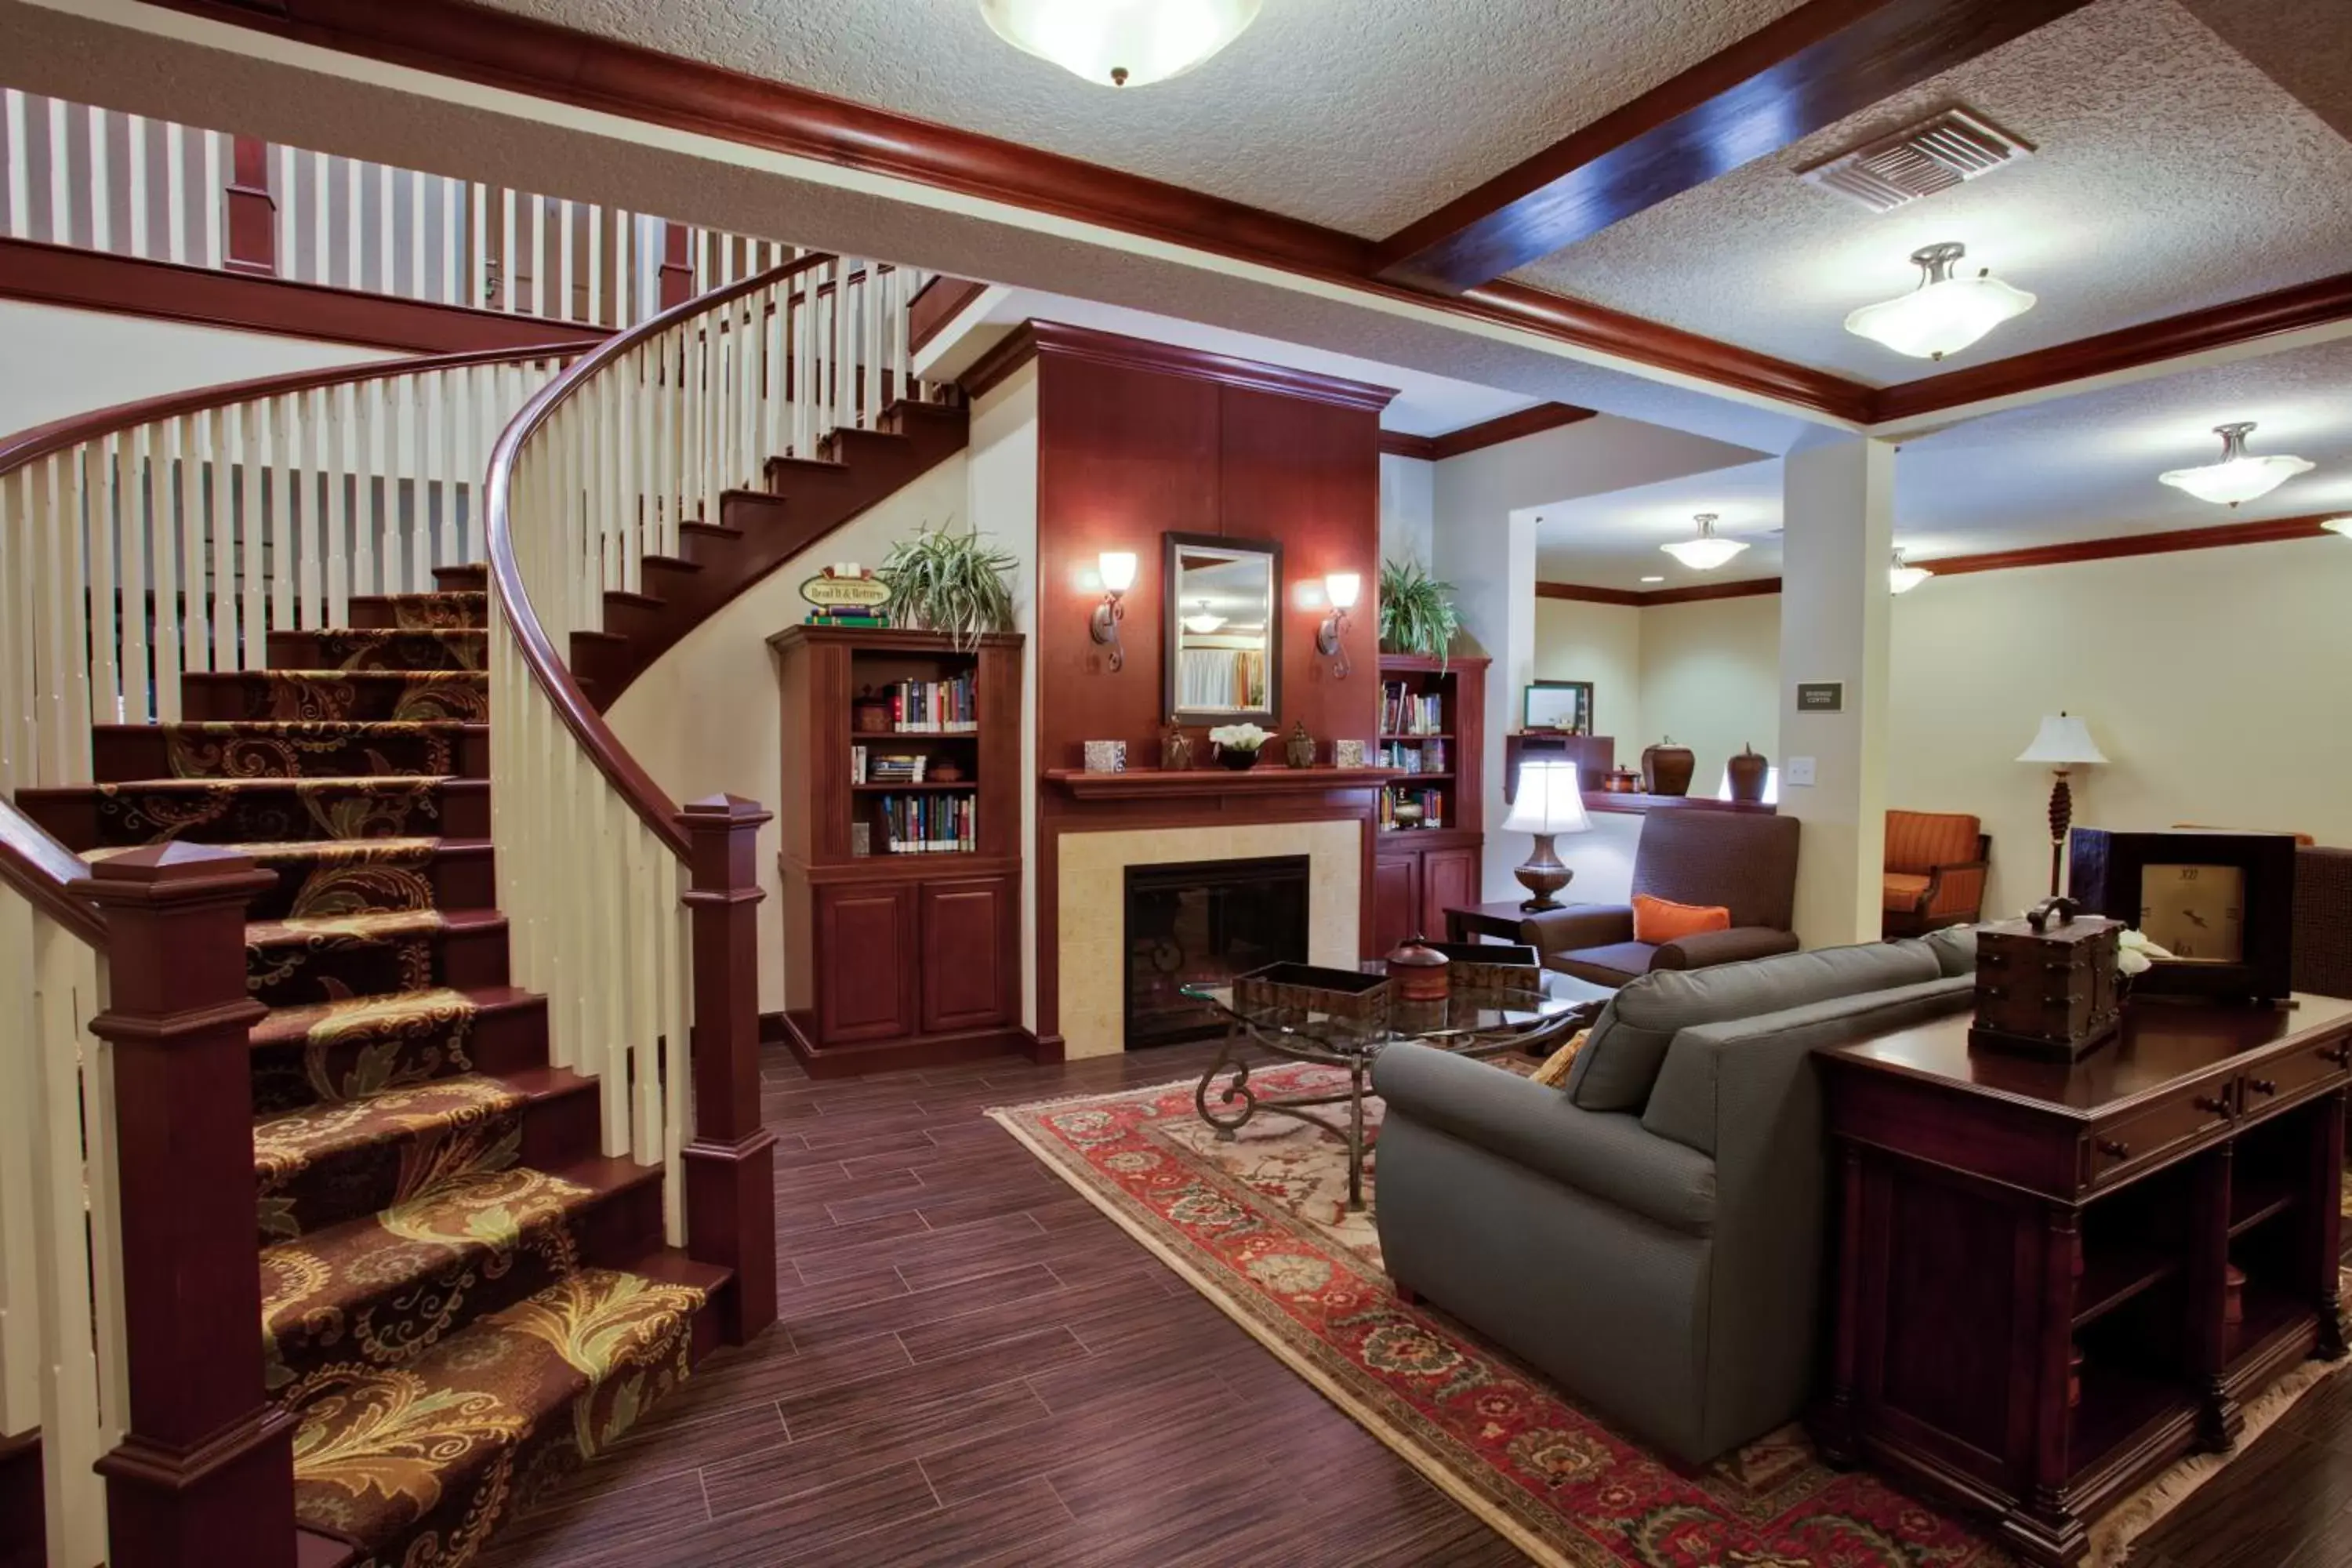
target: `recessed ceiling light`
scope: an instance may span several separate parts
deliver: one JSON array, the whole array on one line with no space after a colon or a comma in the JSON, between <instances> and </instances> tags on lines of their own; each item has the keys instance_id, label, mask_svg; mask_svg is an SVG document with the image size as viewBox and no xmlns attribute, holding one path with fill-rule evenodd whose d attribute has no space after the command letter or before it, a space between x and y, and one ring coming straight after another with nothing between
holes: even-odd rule
<instances>
[{"instance_id":1,"label":"recessed ceiling light","mask_svg":"<svg viewBox=\"0 0 2352 1568\"><path fill-rule=\"evenodd\" d=\"M1640 578L1641 583L1647 584L1662 583L1667 580L1662 575L1644 575ZM2342 521L2352 521L2352 520L2338 520Z\"/></svg>"},{"instance_id":2,"label":"recessed ceiling light","mask_svg":"<svg viewBox=\"0 0 2352 1568\"><path fill-rule=\"evenodd\" d=\"M2257 427L2254 422L2243 420L2214 427L2223 440L2222 458L2214 464L2168 471L2158 476L2159 481L2210 502L2234 507L2270 492L2287 479L2315 468L2313 461L2284 454L2252 458L2244 451L2245 437Z\"/></svg>"},{"instance_id":3,"label":"recessed ceiling light","mask_svg":"<svg viewBox=\"0 0 2352 1568\"><path fill-rule=\"evenodd\" d=\"M1928 569L1906 563L1902 551L1898 548L1893 552L1893 561L1889 570L1889 592L1897 595L1906 593L1928 580L1934 574Z\"/></svg>"},{"instance_id":4,"label":"recessed ceiling light","mask_svg":"<svg viewBox=\"0 0 2352 1568\"><path fill-rule=\"evenodd\" d=\"M1691 569L1705 571L1718 568L1749 547L1746 542L1719 538L1713 531L1718 514L1697 514L1695 520L1698 526L1698 535L1693 539L1665 543L1660 548Z\"/></svg>"},{"instance_id":5,"label":"recessed ceiling light","mask_svg":"<svg viewBox=\"0 0 2352 1568\"><path fill-rule=\"evenodd\" d=\"M1142 86L1173 78L1198 66L1230 44L1256 18L1262 0L980 0L980 9L992 30L1008 42L1092 82L1116 87Z\"/></svg>"},{"instance_id":6,"label":"recessed ceiling light","mask_svg":"<svg viewBox=\"0 0 2352 1568\"><path fill-rule=\"evenodd\" d=\"M1965 254L1965 245L1948 242L1927 247L1913 253L1910 259L1922 269L1922 281L1912 293L1853 310L1844 321L1845 329L1905 354L1937 360L1972 344L1996 326L2032 308L2037 298L1991 277L1988 268L1974 277L1954 277L1952 268Z\"/></svg>"}]
</instances>

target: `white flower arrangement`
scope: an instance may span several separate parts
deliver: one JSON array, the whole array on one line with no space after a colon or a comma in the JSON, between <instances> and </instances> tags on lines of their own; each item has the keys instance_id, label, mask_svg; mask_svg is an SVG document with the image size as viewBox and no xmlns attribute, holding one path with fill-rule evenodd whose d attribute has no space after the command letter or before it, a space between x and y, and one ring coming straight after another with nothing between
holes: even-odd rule
<instances>
[{"instance_id":1,"label":"white flower arrangement","mask_svg":"<svg viewBox=\"0 0 2352 1568\"><path fill-rule=\"evenodd\" d=\"M1209 740L1217 746L1244 752L1257 752L1271 737L1270 732L1255 724L1247 722L1213 728L1209 732Z\"/></svg>"},{"instance_id":2,"label":"white flower arrangement","mask_svg":"<svg viewBox=\"0 0 2352 1568\"><path fill-rule=\"evenodd\" d=\"M2157 959L2171 959L2174 955L2165 948L2152 942L2140 930L2127 929L2119 934L2118 972L2122 976L2130 977L2147 972Z\"/></svg>"}]
</instances>

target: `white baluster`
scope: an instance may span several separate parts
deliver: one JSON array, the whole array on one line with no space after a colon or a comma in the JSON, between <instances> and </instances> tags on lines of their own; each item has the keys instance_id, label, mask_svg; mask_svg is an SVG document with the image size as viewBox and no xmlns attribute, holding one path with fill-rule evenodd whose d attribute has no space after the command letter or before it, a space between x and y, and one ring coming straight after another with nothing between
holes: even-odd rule
<instances>
[{"instance_id":1,"label":"white baluster","mask_svg":"<svg viewBox=\"0 0 2352 1568\"><path fill-rule=\"evenodd\" d=\"M143 116L126 115L125 171L128 194L129 255L142 258L151 258L148 206L149 163Z\"/></svg>"},{"instance_id":2,"label":"white baluster","mask_svg":"<svg viewBox=\"0 0 2352 1568\"><path fill-rule=\"evenodd\" d=\"M152 588L151 606L141 606L151 621L154 664L152 709L168 721L176 721L180 710L180 690L184 659L181 629L182 573L178 548L187 510L182 473L185 446L182 420L163 420L155 426L157 440L150 462L151 505L148 517Z\"/></svg>"},{"instance_id":3,"label":"white baluster","mask_svg":"<svg viewBox=\"0 0 2352 1568\"><path fill-rule=\"evenodd\" d=\"M242 637L236 668L247 669L267 667L267 616L268 525L265 505L262 477L268 462L264 435L270 416L268 401L241 403L234 412L238 500L237 532L241 548Z\"/></svg>"},{"instance_id":4,"label":"white baluster","mask_svg":"<svg viewBox=\"0 0 2352 1568\"><path fill-rule=\"evenodd\" d=\"M68 247L75 243L71 200L73 186L70 174L67 104L53 98L47 101L49 164L47 195L48 224L47 242Z\"/></svg>"},{"instance_id":5,"label":"white baluster","mask_svg":"<svg viewBox=\"0 0 2352 1568\"><path fill-rule=\"evenodd\" d=\"M92 656L90 723L111 724L122 721L120 650L121 606L117 585L116 563L126 503L121 469L120 436L109 435L87 447L87 460L93 469L89 531Z\"/></svg>"},{"instance_id":6,"label":"white baluster","mask_svg":"<svg viewBox=\"0 0 2352 1568\"><path fill-rule=\"evenodd\" d=\"M112 191L110 170L110 150L105 110L92 106L87 111L87 119L90 175L91 248L104 253L112 249Z\"/></svg>"},{"instance_id":7,"label":"white baluster","mask_svg":"<svg viewBox=\"0 0 2352 1568\"><path fill-rule=\"evenodd\" d=\"M346 287L358 291L365 289L365 203L363 190L363 164L356 159L342 160L345 175L346 224L345 234L345 259Z\"/></svg>"},{"instance_id":8,"label":"white baluster","mask_svg":"<svg viewBox=\"0 0 2352 1568\"><path fill-rule=\"evenodd\" d=\"M153 471L156 429L149 425L137 427L129 437L119 520L122 591L119 599L123 653L121 661L124 704L120 722L146 722L155 717L149 632L149 551L161 500L158 477Z\"/></svg>"},{"instance_id":9,"label":"white baluster","mask_svg":"<svg viewBox=\"0 0 2352 1568\"><path fill-rule=\"evenodd\" d=\"M202 132L202 184L200 193L205 238L205 266L218 270L226 265L224 214L226 200L224 178L224 148L229 140L218 132Z\"/></svg>"},{"instance_id":10,"label":"white baluster","mask_svg":"<svg viewBox=\"0 0 2352 1568\"><path fill-rule=\"evenodd\" d=\"M8 156L5 173L7 236L14 239L26 239L31 237L31 185L26 93L14 88L0 89L0 116L5 116Z\"/></svg>"},{"instance_id":11,"label":"white baluster","mask_svg":"<svg viewBox=\"0 0 2352 1568\"><path fill-rule=\"evenodd\" d=\"M314 254L309 279L326 286L333 282L331 231L332 201L330 160L324 153L314 153L311 161L313 196L312 226Z\"/></svg>"},{"instance_id":12,"label":"white baluster","mask_svg":"<svg viewBox=\"0 0 2352 1568\"><path fill-rule=\"evenodd\" d=\"M237 645L236 564L233 514L230 431L233 416L230 408L210 410L203 423L208 451L209 520L212 542L212 570L205 601L213 633L209 668L226 670L238 668Z\"/></svg>"}]
</instances>

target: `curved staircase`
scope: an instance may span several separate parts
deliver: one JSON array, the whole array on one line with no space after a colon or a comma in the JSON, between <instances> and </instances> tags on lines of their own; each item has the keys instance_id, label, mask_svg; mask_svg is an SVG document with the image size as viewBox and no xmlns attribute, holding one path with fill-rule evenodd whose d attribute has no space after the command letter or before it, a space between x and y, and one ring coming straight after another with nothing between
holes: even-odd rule
<instances>
[{"instance_id":1,"label":"curved staircase","mask_svg":"<svg viewBox=\"0 0 2352 1568\"><path fill-rule=\"evenodd\" d=\"M87 860L165 841L218 844L277 875L247 912L247 988L268 1011L251 1029L256 1226L268 1393L295 1415L296 1515L302 1529L343 1543L365 1564L462 1563L510 1510L623 1433L718 1339L711 1301L730 1275L663 1246L662 1168L601 1154L596 1081L550 1064L547 999L508 984L508 924L497 909L489 840L488 597L480 567L438 572L444 592L352 598L349 627L271 633L266 668L184 675L181 721L98 728L95 785L20 791L19 805Z\"/></svg>"}]
</instances>

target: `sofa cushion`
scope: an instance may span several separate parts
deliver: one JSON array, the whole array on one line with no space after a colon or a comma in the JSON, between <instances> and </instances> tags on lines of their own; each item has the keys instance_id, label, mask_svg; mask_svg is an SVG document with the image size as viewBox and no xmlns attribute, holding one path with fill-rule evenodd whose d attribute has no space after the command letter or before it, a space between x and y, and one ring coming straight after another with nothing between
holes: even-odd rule
<instances>
[{"instance_id":1,"label":"sofa cushion","mask_svg":"<svg viewBox=\"0 0 2352 1568\"><path fill-rule=\"evenodd\" d=\"M1649 972L1657 950L1654 945L1637 942L1626 942L1551 953L1545 962L1549 968L1601 985L1620 986Z\"/></svg>"},{"instance_id":2,"label":"sofa cushion","mask_svg":"<svg viewBox=\"0 0 2352 1568\"><path fill-rule=\"evenodd\" d=\"M1951 926L1931 932L1918 940L1934 953L1944 976L1974 975L1977 966L1977 931L1974 926Z\"/></svg>"},{"instance_id":3,"label":"sofa cushion","mask_svg":"<svg viewBox=\"0 0 2352 1568\"><path fill-rule=\"evenodd\" d=\"M1632 899L1635 941L1659 946L1685 936L1729 929L1730 920L1728 907L1685 904L1637 893Z\"/></svg>"},{"instance_id":4,"label":"sofa cushion","mask_svg":"<svg viewBox=\"0 0 2352 1568\"><path fill-rule=\"evenodd\" d=\"M1928 888L1930 878L1925 874L1910 874L1889 870L1883 875L1884 896L1883 908L1891 911L1907 911L1916 907Z\"/></svg>"},{"instance_id":5,"label":"sofa cushion","mask_svg":"<svg viewBox=\"0 0 2352 1568\"><path fill-rule=\"evenodd\" d=\"M1646 1105L1671 1042L1685 1027L1775 1013L1821 1001L1937 979L1940 972L1935 955L1921 943L1877 943L1806 952L1700 969L1650 972L1626 984L1601 1014L1566 1085L1572 1102L1588 1110L1640 1112Z\"/></svg>"},{"instance_id":6,"label":"sofa cushion","mask_svg":"<svg viewBox=\"0 0 2352 1568\"><path fill-rule=\"evenodd\" d=\"M1979 818L1969 815L1890 810L1885 813L1885 840L1884 864L1885 871L1924 875L1937 867L1973 862L1978 858L1979 826Z\"/></svg>"}]
</instances>

